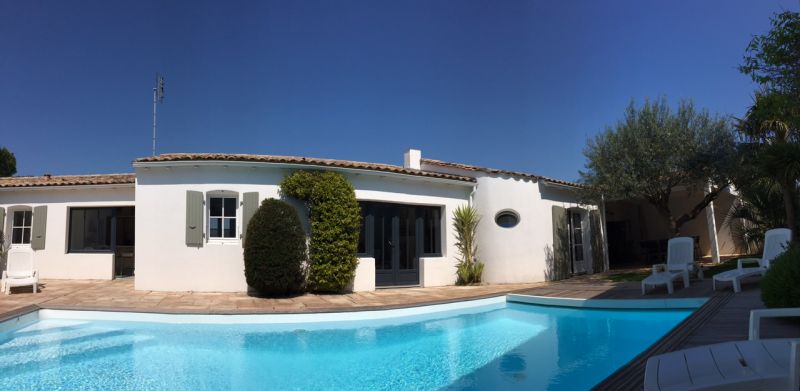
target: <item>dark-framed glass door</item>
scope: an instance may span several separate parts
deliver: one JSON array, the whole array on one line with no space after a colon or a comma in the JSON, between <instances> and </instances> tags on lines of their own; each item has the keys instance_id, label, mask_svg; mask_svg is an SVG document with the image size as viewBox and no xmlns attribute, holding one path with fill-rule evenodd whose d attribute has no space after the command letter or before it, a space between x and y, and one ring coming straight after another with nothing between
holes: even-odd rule
<instances>
[{"instance_id":1,"label":"dark-framed glass door","mask_svg":"<svg viewBox=\"0 0 800 391\"><path fill-rule=\"evenodd\" d=\"M368 201L361 201L362 222L358 252L360 257L371 257L375 259L376 275L376 287L397 286L411 286L420 284L420 276L419 261L420 257L442 257L442 207L436 206L410 205Z\"/></svg>"},{"instance_id":2,"label":"dark-framed glass door","mask_svg":"<svg viewBox=\"0 0 800 391\"><path fill-rule=\"evenodd\" d=\"M389 204L373 204L371 210L372 220L374 225L373 244L374 248L372 254L375 259L376 271L376 286L388 286L419 285L419 259L417 255L416 225L414 208L401 205Z\"/></svg>"}]
</instances>

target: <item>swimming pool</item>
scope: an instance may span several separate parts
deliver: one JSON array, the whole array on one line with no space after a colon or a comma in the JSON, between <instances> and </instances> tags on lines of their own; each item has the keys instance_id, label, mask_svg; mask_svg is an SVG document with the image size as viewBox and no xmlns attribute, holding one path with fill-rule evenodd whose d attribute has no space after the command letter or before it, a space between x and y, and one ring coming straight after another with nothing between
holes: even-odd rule
<instances>
[{"instance_id":1,"label":"swimming pool","mask_svg":"<svg viewBox=\"0 0 800 391\"><path fill-rule=\"evenodd\" d=\"M428 308L343 314L244 316L153 315L42 310L26 325L0 333L0 376L4 388L13 389L172 389L381 390L482 389L573 390L588 389L641 352L693 312L689 309L629 310L567 308L514 303L498 298Z\"/></svg>"}]
</instances>

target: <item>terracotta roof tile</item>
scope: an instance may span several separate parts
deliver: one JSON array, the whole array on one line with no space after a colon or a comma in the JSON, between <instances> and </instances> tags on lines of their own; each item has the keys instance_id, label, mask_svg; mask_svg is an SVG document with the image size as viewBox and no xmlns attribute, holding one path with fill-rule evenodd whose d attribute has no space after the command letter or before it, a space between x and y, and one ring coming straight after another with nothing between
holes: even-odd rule
<instances>
[{"instance_id":1,"label":"terracotta roof tile","mask_svg":"<svg viewBox=\"0 0 800 391\"><path fill-rule=\"evenodd\" d=\"M134 163L189 161L238 161L271 163L294 164L355 169L372 170L425 177L472 182L476 180L470 177L429 171L410 169L394 165L343 160L287 156L244 154L198 153L170 153L136 159Z\"/></svg>"},{"instance_id":2,"label":"terracotta roof tile","mask_svg":"<svg viewBox=\"0 0 800 391\"><path fill-rule=\"evenodd\" d=\"M423 159L420 161L425 164L458 169L475 172L481 172L493 174L507 175L517 177L536 180L540 180L571 187L583 187L585 186L579 183L561 180L533 174L523 172L499 169L483 167L459 163L449 162L431 159Z\"/></svg>"},{"instance_id":3,"label":"terracotta roof tile","mask_svg":"<svg viewBox=\"0 0 800 391\"><path fill-rule=\"evenodd\" d=\"M86 175L60 175L26 176L4 177L0 178L0 188L38 187L53 186L72 186L95 185L131 184L135 183L135 175L130 172L125 174L108 174Z\"/></svg>"}]
</instances>

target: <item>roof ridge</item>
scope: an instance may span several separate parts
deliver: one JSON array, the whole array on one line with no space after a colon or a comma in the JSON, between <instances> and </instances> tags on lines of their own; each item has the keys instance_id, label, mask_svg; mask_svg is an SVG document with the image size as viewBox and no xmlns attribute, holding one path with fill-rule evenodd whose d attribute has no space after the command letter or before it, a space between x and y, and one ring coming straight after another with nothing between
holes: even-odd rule
<instances>
[{"instance_id":1,"label":"roof ridge","mask_svg":"<svg viewBox=\"0 0 800 391\"><path fill-rule=\"evenodd\" d=\"M495 174L502 174L540 180L575 187L584 187L586 186L577 182L563 180L535 174L518 171L499 169L468 164L452 162L426 158L421 158L421 162L429 164L461 169L469 171L478 171Z\"/></svg>"}]
</instances>

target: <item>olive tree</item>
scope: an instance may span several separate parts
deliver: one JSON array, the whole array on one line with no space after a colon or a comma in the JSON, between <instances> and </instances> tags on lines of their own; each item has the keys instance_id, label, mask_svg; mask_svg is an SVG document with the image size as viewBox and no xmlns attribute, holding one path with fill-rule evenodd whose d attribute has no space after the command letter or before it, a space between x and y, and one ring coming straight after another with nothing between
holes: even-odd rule
<instances>
[{"instance_id":1,"label":"olive tree","mask_svg":"<svg viewBox=\"0 0 800 391\"><path fill-rule=\"evenodd\" d=\"M640 108L631 102L620 121L604 130L587 143L584 153L587 160L584 171L580 172L582 182L587 185L586 197L597 199L602 195L608 200L634 199L641 198L652 204L669 225L672 235L677 236L680 232L681 226L698 216L731 182L738 157L735 137L729 122L722 117L710 115L706 110L697 110L691 101L681 101L674 111L664 97L653 101L646 100ZM676 187L684 187L703 192L704 196L688 210L673 210L670 204L670 198Z\"/></svg>"}]
</instances>

